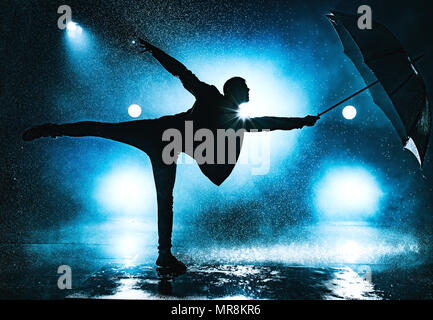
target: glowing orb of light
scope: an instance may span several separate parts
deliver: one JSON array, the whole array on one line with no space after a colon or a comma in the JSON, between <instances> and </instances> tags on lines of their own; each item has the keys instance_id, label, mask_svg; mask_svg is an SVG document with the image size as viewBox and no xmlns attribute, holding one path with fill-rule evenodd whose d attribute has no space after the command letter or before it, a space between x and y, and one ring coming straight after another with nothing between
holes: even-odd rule
<instances>
[{"instance_id":1,"label":"glowing orb of light","mask_svg":"<svg viewBox=\"0 0 433 320\"><path fill-rule=\"evenodd\" d=\"M345 107L344 107L342 111L343 117L346 119L351 120L355 118L357 114L357 111L355 107L350 105L349 105Z\"/></svg>"},{"instance_id":2,"label":"glowing orb of light","mask_svg":"<svg viewBox=\"0 0 433 320\"><path fill-rule=\"evenodd\" d=\"M130 257L131 258L135 255L140 252L140 246L143 244L134 237L135 236L125 235L121 235L123 236L119 237L114 245L126 256Z\"/></svg>"},{"instance_id":3,"label":"glowing orb of light","mask_svg":"<svg viewBox=\"0 0 433 320\"><path fill-rule=\"evenodd\" d=\"M95 194L95 197L98 202L106 211L122 214L142 214L147 211L150 211L156 202L155 189L152 175L143 168L126 166L122 166L106 174L99 179Z\"/></svg>"},{"instance_id":4,"label":"glowing orb of light","mask_svg":"<svg viewBox=\"0 0 433 320\"><path fill-rule=\"evenodd\" d=\"M244 103L239 106L238 115L241 119L245 119L251 117L252 110L249 108L248 104Z\"/></svg>"},{"instance_id":5,"label":"glowing orb of light","mask_svg":"<svg viewBox=\"0 0 433 320\"><path fill-rule=\"evenodd\" d=\"M70 31L76 31L77 29L77 24L75 22L69 21L71 22L68 22L66 26L69 32Z\"/></svg>"},{"instance_id":6,"label":"glowing orb of light","mask_svg":"<svg viewBox=\"0 0 433 320\"><path fill-rule=\"evenodd\" d=\"M91 46L91 38L89 34L85 32L83 28L75 22L69 21L66 25L65 33L66 37L65 37L69 48L68 52L74 59L78 58L81 65L83 58L82 54L88 52L88 50ZM89 72L88 68L84 68L87 74ZM74 61L76 64L78 61Z\"/></svg>"},{"instance_id":7,"label":"glowing orb of light","mask_svg":"<svg viewBox=\"0 0 433 320\"><path fill-rule=\"evenodd\" d=\"M379 204L382 197L383 193L379 185L374 176L369 172L363 168L349 167L335 167L328 171L315 188L316 198L316 207L318 212L326 217L347 220L367 218L375 214L379 208Z\"/></svg>"},{"instance_id":8,"label":"glowing orb of light","mask_svg":"<svg viewBox=\"0 0 433 320\"><path fill-rule=\"evenodd\" d=\"M135 104L131 104L128 109L128 113L132 118L136 118L140 116L142 111L141 107L139 105Z\"/></svg>"},{"instance_id":9,"label":"glowing orb of light","mask_svg":"<svg viewBox=\"0 0 433 320\"><path fill-rule=\"evenodd\" d=\"M75 22L71 21L67 23L66 27L69 35L74 36L76 34L80 34L82 32L82 28Z\"/></svg>"}]
</instances>

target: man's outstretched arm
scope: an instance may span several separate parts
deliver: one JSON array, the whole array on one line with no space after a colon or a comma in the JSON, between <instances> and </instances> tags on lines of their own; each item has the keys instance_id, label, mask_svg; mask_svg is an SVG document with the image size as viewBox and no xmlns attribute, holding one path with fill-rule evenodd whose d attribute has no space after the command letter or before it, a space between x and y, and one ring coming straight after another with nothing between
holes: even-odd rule
<instances>
[{"instance_id":1,"label":"man's outstretched arm","mask_svg":"<svg viewBox=\"0 0 433 320\"><path fill-rule=\"evenodd\" d=\"M165 69L173 75L179 78L186 89L196 97L198 97L204 88L205 89L208 85L201 81L189 70L180 62L167 54L160 49L154 46L148 42L140 38L138 38L140 42L140 46L146 51L143 52L149 51L160 63Z\"/></svg>"},{"instance_id":2,"label":"man's outstretched arm","mask_svg":"<svg viewBox=\"0 0 433 320\"><path fill-rule=\"evenodd\" d=\"M301 118L272 117L262 117L248 118L241 122L241 127L248 131L257 130L259 131L268 130L272 131L277 130L285 130L300 129L306 126L314 126L316 122L320 117L311 115Z\"/></svg>"}]
</instances>

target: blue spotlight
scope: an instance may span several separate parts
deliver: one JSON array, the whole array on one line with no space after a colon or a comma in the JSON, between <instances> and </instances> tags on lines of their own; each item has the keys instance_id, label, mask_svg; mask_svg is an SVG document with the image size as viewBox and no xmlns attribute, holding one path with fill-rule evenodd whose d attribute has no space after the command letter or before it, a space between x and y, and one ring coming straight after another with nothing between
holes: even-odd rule
<instances>
[{"instance_id":1,"label":"blue spotlight","mask_svg":"<svg viewBox=\"0 0 433 320\"><path fill-rule=\"evenodd\" d=\"M67 25L65 34L66 36L65 37L69 47L74 51L80 52L87 51L89 41L87 32L79 25L75 22L71 21L67 23Z\"/></svg>"},{"instance_id":2,"label":"blue spotlight","mask_svg":"<svg viewBox=\"0 0 433 320\"><path fill-rule=\"evenodd\" d=\"M68 35L73 36L74 36L78 35L82 33L82 28L76 23L72 21L71 21L67 24L66 28L67 26Z\"/></svg>"},{"instance_id":3,"label":"blue spotlight","mask_svg":"<svg viewBox=\"0 0 433 320\"><path fill-rule=\"evenodd\" d=\"M156 195L152 174L143 168L137 167L126 166L119 167L101 178L95 191L96 200L108 211L125 215L143 214L143 212L150 211L156 204Z\"/></svg>"},{"instance_id":4,"label":"blue spotlight","mask_svg":"<svg viewBox=\"0 0 433 320\"><path fill-rule=\"evenodd\" d=\"M319 183L315 186L316 204L316 210L327 218L342 220L357 220L373 216L379 208L379 203L383 193L379 185L374 176L366 170L362 168L352 167L335 167L328 171Z\"/></svg>"},{"instance_id":5,"label":"blue spotlight","mask_svg":"<svg viewBox=\"0 0 433 320\"><path fill-rule=\"evenodd\" d=\"M284 55L270 53L266 55L257 56L257 52L251 53L249 49L244 48L246 55L240 56L233 52L215 55L209 55L208 50L203 53L203 59L190 62L186 61L186 65L201 71L204 76L198 75L203 80L210 83L219 84L221 89L226 80L234 76L239 76L244 78L250 90L249 95L250 101L240 105L238 116L240 121L253 117L270 116L293 117L307 115L310 107L307 91L298 83L298 78L293 77L284 70L291 69L285 65ZM289 133L282 131L274 131L270 142L273 153L277 155L273 160L278 162L283 156L287 165L287 156L296 147L299 131L294 130ZM241 157L248 157L248 152L257 155L262 153L259 146L264 144L257 143L258 135L245 135L244 145ZM251 169L246 166L237 166L236 170L245 176L251 174Z\"/></svg>"}]
</instances>

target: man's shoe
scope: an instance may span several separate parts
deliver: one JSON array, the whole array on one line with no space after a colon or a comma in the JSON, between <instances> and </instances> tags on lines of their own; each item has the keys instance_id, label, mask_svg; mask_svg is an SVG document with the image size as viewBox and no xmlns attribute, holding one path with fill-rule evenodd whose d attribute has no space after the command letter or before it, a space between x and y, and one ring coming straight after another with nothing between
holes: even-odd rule
<instances>
[{"instance_id":1,"label":"man's shoe","mask_svg":"<svg viewBox=\"0 0 433 320\"><path fill-rule=\"evenodd\" d=\"M61 135L58 128L58 125L52 124L43 124L45 125L36 126L29 129L25 131L22 137L23 141L30 141L39 138L52 136L50 137L54 138Z\"/></svg>"},{"instance_id":2,"label":"man's shoe","mask_svg":"<svg viewBox=\"0 0 433 320\"><path fill-rule=\"evenodd\" d=\"M160 252L158 258L156 262L156 265L162 268L174 271L175 272L184 272L188 269L187 268L184 264L173 256L170 252L164 253Z\"/></svg>"}]
</instances>

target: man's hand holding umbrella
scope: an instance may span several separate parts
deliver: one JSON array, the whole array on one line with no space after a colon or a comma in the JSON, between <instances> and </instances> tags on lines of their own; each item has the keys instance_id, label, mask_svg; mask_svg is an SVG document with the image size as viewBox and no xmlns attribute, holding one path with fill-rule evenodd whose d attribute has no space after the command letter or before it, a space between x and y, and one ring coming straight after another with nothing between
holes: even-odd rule
<instances>
[{"instance_id":1,"label":"man's hand holding umbrella","mask_svg":"<svg viewBox=\"0 0 433 320\"><path fill-rule=\"evenodd\" d=\"M315 125L316 123L320 118L320 116L317 116L309 115L305 117L304 118L305 122L305 126L307 126L311 127Z\"/></svg>"}]
</instances>

